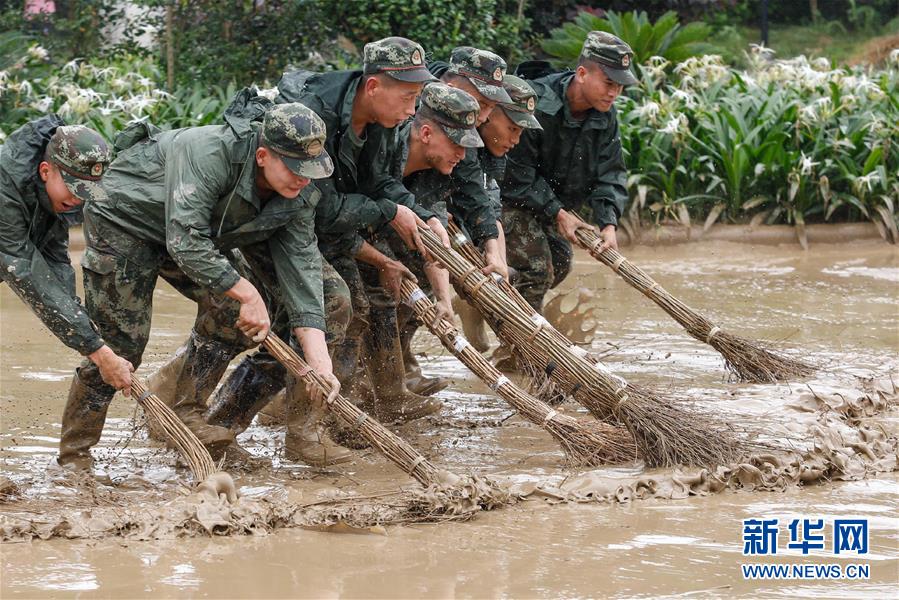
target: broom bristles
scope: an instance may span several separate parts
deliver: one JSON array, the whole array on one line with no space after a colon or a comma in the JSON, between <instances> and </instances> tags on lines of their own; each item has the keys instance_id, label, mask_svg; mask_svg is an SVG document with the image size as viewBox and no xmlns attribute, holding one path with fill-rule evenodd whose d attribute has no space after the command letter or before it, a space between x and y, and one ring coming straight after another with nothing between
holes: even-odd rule
<instances>
[{"instance_id":1,"label":"broom bristles","mask_svg":"<svg viewBox=\"0 0 899 600\"><path fill-rule=\"evenodd\" d=\"M599 362L592 363L569 341L538 315L529 315L503 292L492 279L487 279L480 270L454 251L443 247L435 235L421 227L419 233L427 249L450 273L469 295L484 314L493 314L514 344L523 352L531 355L535 361L544 365L548 376L562 384L564 389L598 418L623 422L634 436L641 455L649 466L692 465L710 465L743 455L747 448L723 423L703 413L655 393L633 386L614 374Z\"/></svg>"},{"instance_id":2,"label":"broom bristles","mask_svg":"<svg viewBox=\"0 0 899 600\"><path fill-rule=\"evenodd\" d=\"M153 395L136 376L132 375L131 386L131 393L148 417L168 438L186 460L196 482L203 482L217 470L210 454L193 432L179 419L172 409L154 394Z\"/></svg>"},{"instance_id":3,"label":"broom bristles","mask_svg":"<svg viewBox=\"0 0 899 600\"><path fill-rule=\"evenodd\" d=\"M401 286L404 295L418 318L441 342L446 348L526 419L545 430L559 442L570 464L578 466L593 466L635 459L636 451L632 438L626 430L606 424L577 419L557 411L515 385L505 377L465 340L454 326L445 320L436 321L436 308L423 292L410 281L404 281Z\"/></svg>"},{"instance_id":4,"label":"broom bristles","mask_svg":"<svg viewBox=\"0 0 899 600\"><path fill-rule=\"evenodd\" d=\"M441 479L441 471L404 440L391 432L378 422L345 398L339 394L327 405L328 409L358 431L360 435L382 454L425 487L439 483ZM261 344L295 376L304 382L310 382L327 394L331 391L331 384L316 373L288 345L275 335L270 333Z\"/></svg>"},{"instance_id":5,"label":"broom bristles","mask_svg":"<svg viewBox=\"0 0 899 600\"><path fill-rule=\"evenodd\" d=\"M671 294L640 269L631 263L617 251L611 248L599 252L601 241L592 229L580 228L576 233L581 245L596 259L611 268L629 284L658 305L681 325L694 339L710 345L722 355L727 369L744 381L766 383L811 375L816 370L813 366L798 360L779 355L763 347L760 343L739 337L724 331Z\"/></svg>"}]
</instances>

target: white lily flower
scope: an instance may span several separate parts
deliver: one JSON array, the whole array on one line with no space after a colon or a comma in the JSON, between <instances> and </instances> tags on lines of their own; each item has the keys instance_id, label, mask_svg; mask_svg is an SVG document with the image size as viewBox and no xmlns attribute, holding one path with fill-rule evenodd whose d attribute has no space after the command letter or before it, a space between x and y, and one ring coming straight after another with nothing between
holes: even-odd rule
<instances>
[{"instance_id":1,"label":"white lily flower","mask_svg":"<svg viewBox=\"0 0 899 600\"><path fill-rule=\"evenodd\" d=\"M819 162L813 162L810 157L805 155L804 152L801 152L800 165L800 174L807 176L811 174L814 166L818 166Z\"/></svg>"},{"instance_id":2,"label":"white lily flower","mask_svg":"<svg viewBox=\"0 0 899 600\"><path fill-rule=\"evenodd\" d=\"M29 48L27 52L29 57L34 60L43 61L49 57L49 53L46 49L39 45L34 45Z\"/></svg>"},{"instance_id":3,"label":"white lily flower","mask_svg":"<svg viewBox=\"0 0 899 600\"><path fill-rule=\"evenodd\" d=\"M39 112L44 113L48 112L52 107L53 103L53 99L47 96L45 96L31 103L30 107Z\"/></svg>"}]
</instances>

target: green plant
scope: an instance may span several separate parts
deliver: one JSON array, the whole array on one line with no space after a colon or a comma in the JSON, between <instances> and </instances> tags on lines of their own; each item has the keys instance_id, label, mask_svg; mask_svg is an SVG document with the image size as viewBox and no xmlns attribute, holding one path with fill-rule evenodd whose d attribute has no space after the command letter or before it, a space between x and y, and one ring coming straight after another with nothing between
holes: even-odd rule
<instances>
[{"instance_id":1,"label":"green plant","mask_svg":"<svg viewBox=\"0 0 899 600\"><path fill-rule=\"evenodd\" d=\"M576 63L587 35L591 31L597 30L611 33L619 37L629 44L635 53L635 60L641 64L656 56L662 57L672 63L682 61L692 56L713 52L714 48L706 42L711 34L711 27L700 21L681 25L676 14L670 11L661 16L656 22L651 22L646 12L636 12L624 13L607 12L605 19L587 12L580 12L574 20L551 32L551 37L542 41L541 46L546 53L552 57L557 66L571 67Z\"/></svg>"}]
</instances>

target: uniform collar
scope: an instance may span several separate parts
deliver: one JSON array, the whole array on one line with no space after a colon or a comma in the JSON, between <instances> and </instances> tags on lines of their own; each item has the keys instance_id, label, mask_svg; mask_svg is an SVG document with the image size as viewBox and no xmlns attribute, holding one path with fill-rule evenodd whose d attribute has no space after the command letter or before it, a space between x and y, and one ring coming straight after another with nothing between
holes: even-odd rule
<instances>
[{"instance_id":1,"label":"uniform collar","mask_svg":"<svg viewBox=\"0 0 899 600\"><path fill-rule=\"evenodd\" d=\"M346 131L351 128L352 110L355 98L361 79L361 72L360 75L352 79L346 89L340 109L340 131Z\"/></svg>"}]
</instances>

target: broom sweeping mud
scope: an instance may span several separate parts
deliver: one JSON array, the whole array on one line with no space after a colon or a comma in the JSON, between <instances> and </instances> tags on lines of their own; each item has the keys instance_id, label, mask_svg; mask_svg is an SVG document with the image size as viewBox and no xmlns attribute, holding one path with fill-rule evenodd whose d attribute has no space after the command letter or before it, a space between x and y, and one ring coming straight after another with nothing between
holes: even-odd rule
<instances>
[{"instance_id":1,"label":"broom sweeping mud","mask_svg":"<svg viewBox=\"0 0 899 600\"><path fill-rule=\"evenodd\" d=\"M625 429L600 422L579 419L560 413L515 385L484 358L447 320L436 320L436 308L420 288L409 281L403 281L402 292L418 318L434 335L438 337L444 346L493 390L528 420L546 431L559 442L572 466L597 466L603 464L630 461L636 459L636 449L631 436Z\"/></svg>"},{"instance_id":2,"label":"broom sweeping mud","mask_svg":"<svg viewBox=\"0 0 899 600\"><path fill-rule=\"evenodd\" d=\"M456 281L474 301L479 310L501 322L501 327L520 349L543 362L548 375L599 419L623 423L634 437L640 455L649 467L728 464L748 453L748 445L724 422L681 402L676 401L657 392L630 384L600 363L594 364L586 359L584 351L578 348L556 331L539 315L530 315L496 285L495 280L482 274L479 268L454 251L446 248L430 230L419 228L421 238L428 252L447 269Z\"/></svg>"},{"instance_id":3,"label":"broom sweeping mud","mask_svg":"<svg viewBox=\"0 0 899 600\"><path fill-rule=\"evenodd\" d=\"M757 342L736 336L723 330L673 296L646 274L614 249L600 250L602 241L592 229L582 228L575 231L581 245L596 259L611 268L629 284L658 305L681 325L694 338L715 348L724 357L726 368L745 381L766 383L811 375L816 369L809 364L782 356L764 348Z\"/></svg>"},{"instance_id":4,"label":"broom sweeping mud","mask_svg":"<svg viewBox=\"0 0 899 600\"><path fill-rule=\"evenodd\" d=\"M178 450L187 462L196 482L200 483L205 481L217 470L210 454L195 435L159 397L150 392L147 388L136 376L132 376L131 385L131 394L157 429L163 433Z\"/></svg>"},{"instance_id":5,"label":"broom sweeping mud","mask_svg":"<svg viewBox=\"0 0 899 600\"><path fill-rule=\"evenodd\" d=\"M459 477L440 470L419 453L409 444L394 434L342 396L338 395L327 404L327 408L353 427L375 448L401 469L426 487L439 483L445 483L448 476L450 480ZM269 334L261 344L290 372L305 383L311 383L322 390L327 394L331 392L331 384L320 376L288 345L275 335Z\"/></svg>"}]
</instances>

